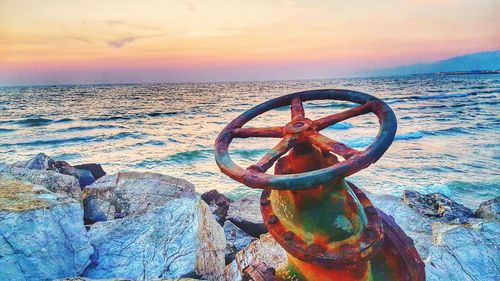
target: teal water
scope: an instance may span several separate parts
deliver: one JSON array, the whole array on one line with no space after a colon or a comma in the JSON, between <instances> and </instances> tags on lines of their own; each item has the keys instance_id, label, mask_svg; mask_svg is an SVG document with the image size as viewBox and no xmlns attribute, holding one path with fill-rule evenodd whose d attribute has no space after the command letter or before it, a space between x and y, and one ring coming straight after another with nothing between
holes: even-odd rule
<instances>
[{"instance_id":1,"label":"teal water","mask_svg":"<svg viewBox=\"0 0 500 281\"><path fill-rule=\"evenodd\" d=\"M230 121L255 105L278 96L302 90L332 88L357 90L377 96L387 102L398 116L398 132L392 146L377 163L353 176L349 179L368 191L398 195L405 189L413 189L424 192L440 191L473 208L483 200L500 195L500 75L468 75L463 76L416 76L388 78L256 82L169 84L17 87L0 88L0 161L9 162L26 159L41 151L70 163L99 162L109 172L128 170L153 171L186 178L195 184L199 193L216 188L234 197L256 191L245 187L220 173L213 159L213 145L218 132ZM340 123L325 130L325 135L361 150L370 144L377 131L376 117L367 115ZM244 168L255 161L276 143L277 139L247 139L235 141L231 148L232 158ZM321 101L305 103L306 114L311 120L349 108L353 104ZM289 113L287 108L279 108L251 122L249 126L282 125L288 122Z\"/></svg>"}]
</instances>

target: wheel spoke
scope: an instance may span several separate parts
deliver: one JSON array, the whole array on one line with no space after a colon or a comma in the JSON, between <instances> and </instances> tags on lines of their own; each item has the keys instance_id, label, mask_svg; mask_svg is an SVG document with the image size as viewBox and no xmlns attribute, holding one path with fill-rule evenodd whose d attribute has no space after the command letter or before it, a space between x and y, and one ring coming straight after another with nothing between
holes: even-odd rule
<instances>
[{"instance_id":1,"label":"wheel spoke","mask_svg":"<svg viewBox=\"0 0 500 281\"><path fill-rule=\"evenodd\" d=\"M247 168L247 169L251 170L255 170L260 172L264 172L268 170L280 157L288 152L295 144L296 140L291 137L285 137L274 147L268 152L255 164Z\"/></svg>"},{"instance_id":2,"label":"wheel spoke","mask_svg":"<svg viewBox=\"0 0 500 281\"><path fill-rule=\"evenodd\" d=\"M334 114L315 120L314 122L316 125L317 130L321 130L326 128L337 123L345 120L350 118L365 114L371 112L373 103L372 102L368 102L361 105L339 113Z\"/></svg>"},{"instance_id":3,"label":"wheel spoke","mask_svg":"<svg viewBox=\"0 0 500 281\"><path fill-rule=\"evenodd\" d=\"M302 102L300 98L298 97L294 97L291 102L291 117L292 121L297 121L301 120L305 118L305 114Z\"/></svg>"},{"instance_id":4,"label":"wheel spoke","mask_svg":"<svg viewBox=\"0 0 500 281\"><path fill-rule=\"evenodd\" d=\"M311 143L322 149L330 151L338 155L342 156L346 160L355 155L361 152L348 146L344 144L333 140L319 133L314 133L308 136Z\"/></svg>"},{"instance_id":5,"label":"wheel spoke","mask_svg":"<svg viewBox=\"0 0 500 281\"><path fill-rule=\"evenodd\" d=\"M236 138L262 137L276 138L280 138L283 137L283 127L264 127L260 128L237 128L232 131L232 136Z\"/></svg>"}]
</instances>

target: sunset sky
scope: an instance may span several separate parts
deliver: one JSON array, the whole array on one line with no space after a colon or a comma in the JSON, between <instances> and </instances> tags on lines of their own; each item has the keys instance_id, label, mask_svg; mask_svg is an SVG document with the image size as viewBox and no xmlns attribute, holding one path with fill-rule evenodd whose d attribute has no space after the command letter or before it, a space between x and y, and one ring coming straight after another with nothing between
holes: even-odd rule
<instances>
[{"instance_id":1,"label":"sunset sky","mask_svg":"<svg viewBox=\"0 0 500 281\"><path fill-rule=\"evenodd\" d=\"M355 76L366 70L409 64L430 62L458 55L482 51L500 49L500 0L400 0L338 1L300 0L204 1L151 0L143 1L99 1L1 0L0 5L0 85L143 82L260 80L344 77Z\"/></svg>"}]
</instances>

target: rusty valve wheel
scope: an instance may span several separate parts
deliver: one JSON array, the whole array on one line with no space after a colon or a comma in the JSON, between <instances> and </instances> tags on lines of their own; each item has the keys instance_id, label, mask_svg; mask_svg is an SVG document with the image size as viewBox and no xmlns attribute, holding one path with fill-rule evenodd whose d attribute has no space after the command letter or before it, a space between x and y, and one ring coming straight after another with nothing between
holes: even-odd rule
<instances>
[{"instance_id":1,"label":"rusty valve wheel","mask_svg":"<svg viewBox=\"0 0 500 281\"><path fill-rule=\"evenodd\" d=\"M378 98L360 92L334 89L306 91L287 95L273 99L256 106L242 114L226 126L217 137L215 145L215 155L216 161L222 172L233 179L253 188L267 188L284 190L312 188L336 179L347 177L367 167L378 160L388 148L394 139L397 127L396 118L390 107ZM265 173L277 160L296 145L303 142L308 142L324 150L331 152L342 157L344 161L328 167L304 173L281 175L273 175ZM374 141L364 151L359 151L325 136L320 133L321 130L342 121L368 113L374 113L379 121L379 131ZM229 145L234 138L247 138L250 137L283 138L280 142L260 159L256 164L244 169L235 164L230 157L228 151ZM306 118L302 102L312 100L335 100L352 102L360 105L351 109L315 120ZM248 122L257 116L270 110L291 104L291 122L282 127L241 128Z\"/></svg>"}]
</instances>

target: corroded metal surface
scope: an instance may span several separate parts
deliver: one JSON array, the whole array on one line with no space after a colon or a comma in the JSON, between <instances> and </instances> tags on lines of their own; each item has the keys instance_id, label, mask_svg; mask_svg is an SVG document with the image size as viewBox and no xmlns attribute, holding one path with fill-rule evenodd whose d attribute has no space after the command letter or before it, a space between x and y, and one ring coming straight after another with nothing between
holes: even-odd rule
<instances>
[{"instance_id":1,"label":"corroded metal surface","mask_svg":"<svg viewBox=\"0 0 500 281\"><path fill-rule=\"evenodd\" d=\"M225 127L219 135L216 141L215 151L216 161L222 172L236 180L254 188L270 187L276 189L307 189L333 180L351 175L377 161L387 149L393 140L396 130L396 118L392 110L382 101L372 96L359 92L343 90L315 90L296 93L280 97L261 104L242 114ZM302 142L311 142L341 156L347 160L329 167L296 175L272 175L264 173L278 158L286 153L296 144ZM378 118L380 125L377 137L372 144L363 151L358 151L345 145L330 139L320 133L322 129L349 118L369 113L374 113ZM244 138L249 137L261 137L284 138L258 163L246 169L241 168L232 161L228 153L229 143L236 137ZM356 108L315 120L311 120L305 117L302 102L313 100L333 99L361 104ZM282 127L256 128L241 128L251 119L265 112L278 107L292 104L292 121Z\"/></svg>"},{"instance_id":2,"label":"corroded metal surface","mask_svg":"<svg viewBox=\"0 0 500 281\"><path fill-rule=\"evenodd\" d=\"M396 131L396 120L393 112L385 103L372 96L357 92L341 90L315 90L288 95L261 104L241 115L223 129L216 141L215 149L216 161L222 172L234 179L251 187L263 189L260 204L264 221L271 234L288 253L288 266L277 270L277 280L425 280L424 267L411 241L390 217L378 211L362 191L343 179L379 160L392 142ZM379 120L380 129L374 142L362 152L322 135L319 131L346 119L373 112ZM228 146L234 137L264 137L281 138L277 145L256 162L245 170L233 163L228 154ZM360 106L316 120L307 119L302 102L316 99L332 99L355 102ZM282 127L254 128L241 128L245 123L268 110L290 104L292 121ZM274 176L265 172L275 164ZM257 268L249 268L248 271L259 277Z\"/></svg>"}]
</instances>

